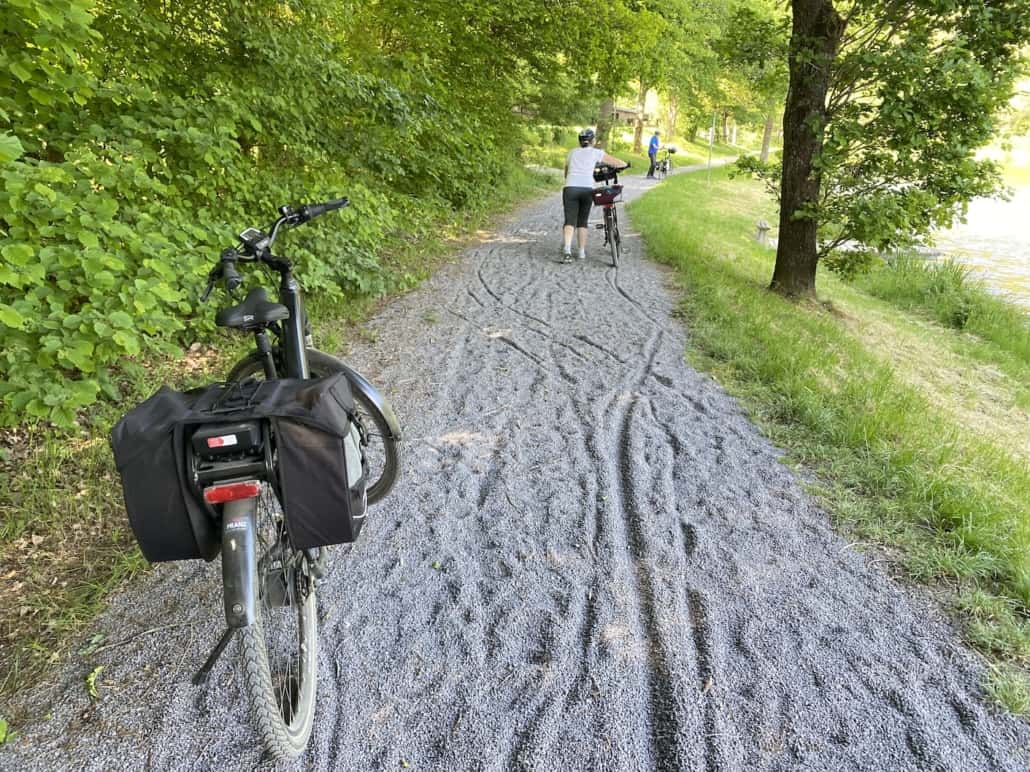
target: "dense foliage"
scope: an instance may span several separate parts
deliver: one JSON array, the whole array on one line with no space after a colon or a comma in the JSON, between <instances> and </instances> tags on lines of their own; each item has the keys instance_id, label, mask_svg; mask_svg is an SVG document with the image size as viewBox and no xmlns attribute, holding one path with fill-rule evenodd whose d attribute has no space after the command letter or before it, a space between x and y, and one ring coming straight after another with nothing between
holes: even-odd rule
<instances>
[{"instance_id":1,"label":"dense foliage","mask_svg":"<svg viewBox=\"0 0 1030 772\"><path fill-rule=\"evenodd\" d=\"M67 424L102 391L117 396L109 369L123 357L174 348L209 325L194 300L210 260L238 229L268 219L276 205L347 193L353 205L332 221L300 232L289 243L309 289L326 294L378 294L389 287L377 260L385 239L417 230L441 212L467 207L486 194L517 157L511 108L565 84L555 66L570 41L559 40L551 3L491 4L421 3L418 13L399 2L272 1L14 0L5 4L0 31L0 424L31 416ZM551 35L526 36L525 29L551 30Z\"/></svg>"},{"instance_id":2,"label":"dense foliage","mask_svg":"<svg viewBox=\"0 0 1030 772\"><path fill-rule=\"evenodd\" d=\"M798 129L798 142L785 141L783 165L754 170L780 182L785 208L776 273L786 292L813 292L816 261L846 242L856 242L878 251L908 246L934 228L949 226L968 200L997 191L1001 181L993 163L976 159L975 152L999 131L1001 116L1023 65L1021 54L1030 38L1030 5L1023 0L957 2L940 0L900 3L893 0L807 0L803 8L796 1L790 61L792 97L788 97L787 122ZM786 193L804 189L801 196Z\"/></svg>"},{"instance_id":3,"label":"dense foliage","mask_svg":"<svg viewBox=\"0 0 1030 772\"><path fill-rule=\"evenodd\" d=\"M397 0L7 0L0 24L0 423L36 418L66 425L103 393L118 397L112 371L123 358L173 350L211 327L195 300L209 262L238 229L270 217L276 205L347 194L353 207L290 240L308 289L329 296L381 294L391 288L390 274L379 263L384 244L418 231L445 214L477 205L515 164L530 122L556 124L594 123L600 103L654 87L666 93L674 128L677 104L696 115L718 87L710 45L730 17L731 0L678 0L668 3L527 0L516 4L485 0L427 0L415 5Z\"/></svg>"}]
</instances>

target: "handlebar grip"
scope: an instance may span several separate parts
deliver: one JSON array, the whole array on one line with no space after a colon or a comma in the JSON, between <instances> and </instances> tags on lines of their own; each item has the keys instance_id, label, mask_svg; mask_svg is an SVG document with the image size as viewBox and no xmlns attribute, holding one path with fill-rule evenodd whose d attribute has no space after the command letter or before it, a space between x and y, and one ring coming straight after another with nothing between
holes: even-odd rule
<instances>
[{"instance_id":1,"label":"handlebar grip","mask_svg":"<svg viewBox=\"0 0 1030 772\"><path fill-rule=\"evenodd\" d=\"M242 284L242 279L236 270L234 262L227 261L222 264L222 275L225 281L225 285L228 291L233 292Z\"/></svg>"},{"instance_id":2,"label":"handlebar grip","mask_svg":"<svg viewBox=\"0 0 1030 772\"><path fill-rule=\"evenodd\" d=\"M314 204L302 206L299 211L304 221L313 219L325 213L346 207L349 203L349 199L346 196L320 204Z\"/></svg>"}]
</instances>

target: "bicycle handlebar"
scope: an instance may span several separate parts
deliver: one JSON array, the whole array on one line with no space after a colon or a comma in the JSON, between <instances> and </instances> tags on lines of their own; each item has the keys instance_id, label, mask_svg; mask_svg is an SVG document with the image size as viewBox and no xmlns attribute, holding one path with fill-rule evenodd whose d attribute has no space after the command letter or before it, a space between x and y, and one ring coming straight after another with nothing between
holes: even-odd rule
<instances>
[{"instance_id":1,"label":"bicycle handlebar","mask_svg":"<svg viewBox=\"0 0 1030 772\"><path fill-rule=\"evenodd\" d=\"M328 212L343 208L349 205L349 200L346 196L320 204L304 205L300 206L297 213L302 218L298 224L309 221Z\"/></svg>"},{"instance_id":2,"label":"bicycle handlebar","mask_svg":"<svg viewBox=\"0 0 1030 772\"><path fill-rule=\"evenodd\" d=\"M235 267L236 256L228 257L226 255L227 249L222 256L222 278L224 279L226 288L231 295L242 283L242 279Z\"/></svg>"},{"instance_id":3,"label":"bicycle handlebar","mask_svg":"<svg viewBox=\"0 0 1030 772\"><path fill-rule=\"evenodd\" d=\"M200 298L201 302L206 301L217 281L222 278L230 295L242 285L242 279L235 267L237 262L242 259L246 261L260 260L277 269L284 268L289 271L290 263L286 259L273 257L270 251L282 227L291 228L308 222L331 211L341 209L349 205L349 199L345 196L322 203L300 205L296 209L285 205L279 208L279 218L271 225L267 236L256 229L249 228L244 231L240 238L243 248L240 252L231 247L223 250L218 263L209 273L207 287Z\"/></svg>"}]
</instances>

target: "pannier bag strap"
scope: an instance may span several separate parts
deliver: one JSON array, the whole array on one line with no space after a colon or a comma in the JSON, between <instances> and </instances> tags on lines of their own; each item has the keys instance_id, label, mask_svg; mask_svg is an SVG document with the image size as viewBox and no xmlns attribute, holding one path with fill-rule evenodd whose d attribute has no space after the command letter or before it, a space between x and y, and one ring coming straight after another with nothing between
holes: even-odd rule
<instances>
[{"instance_id":1,"label":"pannier bag strap","mask_svg":"<svg viewBox=\"0 0 1030 772\"><path fill-rule=\"evenodd\" d=\"M222 384L222 388L218 391L216 399L208 406L198 405L198 409L205 413L218 414L250 409L259 401L258 396L261 389L268 382L249 378L242 381L229 382Z\"/></svg>"}]
</instances>

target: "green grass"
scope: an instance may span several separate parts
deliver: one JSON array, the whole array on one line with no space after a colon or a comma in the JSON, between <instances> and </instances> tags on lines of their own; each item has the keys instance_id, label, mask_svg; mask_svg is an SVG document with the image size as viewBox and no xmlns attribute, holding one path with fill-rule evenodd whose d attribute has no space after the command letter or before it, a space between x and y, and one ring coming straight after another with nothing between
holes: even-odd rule
<instances>
[{"instance_id":1,"label":"green grass","mask_svg":"<svg viewBox=\"0 0 1030 772\"><path fill-rule=\"evenodd\" d=\"M792 461L817 473L819 492L843 529L876 545L885 545L914 578L949 589L971 643L1000 663L993 672L992 693L1012 709L1026 714L1030 658L1030 470L1019 452L1026 434L991 413L994 402L1014 399L1020 384L1008 374L978 372L976 358L950 344L959 332L905 313L822 272L819 278L822 303L789 301L767 290L774 254L753 242L754 222L760 217L775 222L775 210L757 183L729 179L727 170L715 170L710 184L704 175L681 175L630 205L630 213L654 257L675 267L683 289L683 310L690 336L689 359L711 372L746 405L767 433L788 451ZM959 388L979 379L999 396L983 406ZM1012 354L991 340L979 339L979 347L994 347L1000 359ZM921 350L936 357L926 368L918 356Z\"/></svg>"},{"instance_id":2,"label":"green grass","mask_svg":"<svg viewBox=\"0 0 1030 772\"><path fill-rule=\"evenodd\" d=\"M66 656L73 638L102 610L111 592L147 568L130 531L123 506L120 483L107 441L110 428L123 412L167 383L180 388L219 379L251 345L249 339L226 332L213 342L195 347L181 357L126 362L120 374L121 404L101 403L80 417L81 430L70 432L43 426L23 426L0 435L0 543L0 703ZM397 292L405 292L426 278L491 216L554 187L556 181L519 169L492 189L489 201L435 225L420 237L403 234L384 246L381 262ZM382 303L382 298L354 297L345 302L325 302L316 296L308 298L316 348L337 352L365 334L360 325ZM19 718L0 710L12 722ZM212 301L210 314L220 306Z\"/></svg>"},{"instance_id":3,"label":"green grass","mask_svg":"<svg viewBox=\"0 0 1030 772\"><path fill-rule=\"evenodd\" d=\"M902 309L922 311L943 325L974 334L1030 365L1030 314L988 292L982 283L971 278L969 271L953 261L934 263L914 257L901 256L889 264L856 279L855 285L870 294L883 299Z\"/></svg>"}]
</instances>

